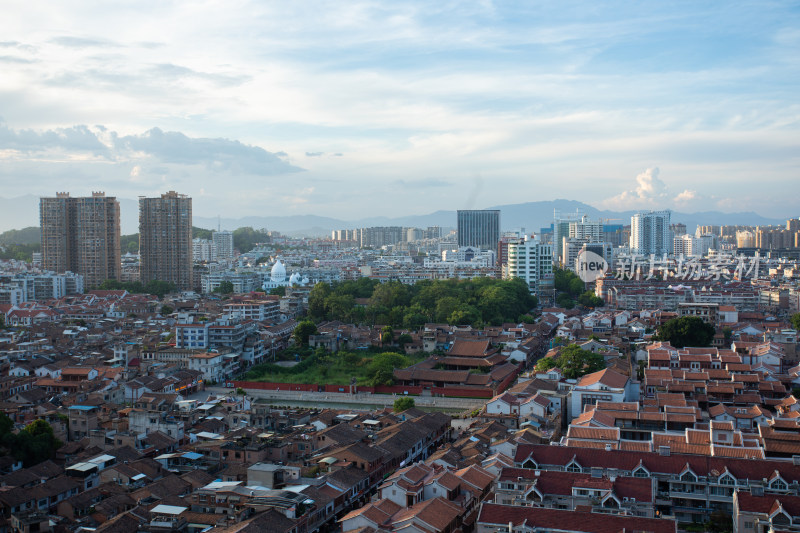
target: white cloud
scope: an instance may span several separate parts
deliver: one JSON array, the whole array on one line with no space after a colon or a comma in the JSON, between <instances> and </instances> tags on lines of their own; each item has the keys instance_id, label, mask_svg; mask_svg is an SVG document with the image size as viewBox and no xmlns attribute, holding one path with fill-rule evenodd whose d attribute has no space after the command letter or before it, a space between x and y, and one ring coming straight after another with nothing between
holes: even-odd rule
<instances>
[{"instance_id":1,"label":"white cloud","mask_svg":"<svg viewBox=\"0 0 800 533\"><path fill-rule=\"evenodd\" d=\"M649 168L635 177L637 185L634 189L625 191L616 196L607 199L602 203L609 208L621 210L657 207L661 206L668 197L667 188L666 184L659 178L659 168Z\"/></svg>"},{"instance_id":2,"label":"white cloud","mask_svg":"<svg viewBox=\"0 0 800 533\"><path fill-rule=\"evenodd\" d=\"M314 197L303 208L334 217L357 205L361 214L388 215L438 210L453 200L446 186L397 201L374 192L398 180L417 181L428 175L456 185L480 173L487 182L478 201L485 205L508 203L509 189L519 201L571 196L591 203L604 196L608 207L632 208L709 203L714 190L748 191L749 206L794 208L795 169L800 165L800 111L794 89L798 82L796 13L783 2L759 7L736 4L721 12L698 2L678 9L668 4L608 2L599 10L553 8L540 3L443 3L354 0L345 4L324 0L278 4L243 0L227 2L93 2L78 0L37 9L34 3L11 3L4 12L7 23L0 46L0 108L13 136L0 124L0 176L28 175L37 179L0 181L4 194L22 194L30 187L77 189L107 175L144 189L166 184L187 189L199 181L222 213L256 214L264 207L252 200L257 190L300 165L309 169L302 178L317 185ZM619 176L633 176L655 161L669 171L671 192L653 171L634 183L610 185ZM245 188L244 199L225 197L222 187ZM350 195L335 206L332 198L343 189ZM751 189L753 175L770 186ZM70 124L107 124L108 131ZM735 39L724 28L740 28Z\"/></svg>"},{"instance_id":3,"label":"white cloud","mask_svg":"<svg viewBox=\"0 0 800 533\"><path fill-rule=\"evenodd\" d=\"M676 204L685 204L697 199L698 197L697 192L693 190L686 189L680 193L673 199Z\"/></svg>"}]
</instances>

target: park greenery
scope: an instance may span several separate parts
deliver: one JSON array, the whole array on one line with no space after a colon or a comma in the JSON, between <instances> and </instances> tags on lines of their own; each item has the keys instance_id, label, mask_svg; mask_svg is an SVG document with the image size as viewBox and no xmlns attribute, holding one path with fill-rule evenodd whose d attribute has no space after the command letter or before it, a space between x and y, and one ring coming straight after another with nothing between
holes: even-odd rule
<instances>
[{"instance_id":1,"label":"park greenery","mask_svg":"<svg viewBox=\"0 0 800 533\"><path fill-rule=\"evenodd\" d=\"M123 255L127 253L137 254L139 250L139 233L127 235L120 235L120 250Z\"/></svg>"},{"instance_id":2,"label":"park greenery","mask_svg":"<svg viewBox=\"0 0 800 533\"><path fill-rule=\"evenodd\" d=\"M313 321L336 320L350 323L374 325L378 324L406 328L418 328L430 322L479 327L518 321L537 305L537 299L531 294L525 282L519 279L501 280L489 278L433 280L424 280L410 286L394 281L383 283L367 278L361 278L355 281L346 281L332 285L325 283L316 283L309 295L309 316ZM357 304L356 299L363 300Z\"/></svg>"},{"instance_id":3,"label":"park greenery","mask_svg":"<svg viewBox=\"0 0 800 533\"><path fill-rule=\"evenodd\" d=\"M394 369L407 367L424 359L428 354L406 355L394 352L376 349L360 350L356 352L342 351L331 353L321 348L314 350L307 348L286 351L286 353L295 352L302 360L295 365L289 367L271 363L266 363L254 366L244 376L244 380L304 384L312 383L336 385L350 385L354 379L356 384L367 386L390 385L394 383L393 373Z\"/></svg>"},{"instance_id":4,"label":"park greenery","mask_svg":"<svg viewBox=\"0 0 800 533\"><path fill-rule=\"evenodd\" d=\"M791 316L791 323L793 327L796 331L800 331L800 313L796 313Z\"/></svg>"},{"instance_id":5,"label":"park greenery","mask_svg":"<svg viewBox=\"0 0 800 533\"><path fill-rule=\"evenodd\" d=\"M138 281L124 282L117 280L108 279L101 283L99 290L124 290L134 294L151 294L163 298L166 294L176 292L176 287L174 283L157 280L152 280L144 284Z\"/></svg>"},{"instance_id":6,"label":"park greenery","mask_svg":"<svg viewBox=\"0 0 800 533\"><path fill-rule=\"evenodd\" d=\"M139 250L139 233L133 233L135 234L121 235L120 238L120 249L122 254L129 253L137 254ZM212 230L195 227L193 225L192 230L192 238L211 239L212 235Z\"/></svg>"},{"instance_id":7,"label":"park greenery","mask_svg":"<svg viewBox=\"0 0 800 533\"><path fill-rule=\"evenodd\" d=\"M703 347L710 346L715 334L715 330L714 326L703 321L701 318L693 316L682 316L668 321L657 329L657 334L654 340L669 342L672 346L677 348L690 347Z\"/></svg>"},{"instance_id":8,"label":"park greenery","mask_svg":"<svg viewBox=\"0 0 800 533\"><path fill-rule=\"evenodd\" d=\"M13 229L0 233L0 259L5 260L9 260L13 259L21 261L26 261L30 262L32 259L32 254L41 250L40 241L40 229L37 227L28 227L18 230Z\"/></svg>"},{"instance_id":9,"label":"park greenery","mask_svg":"<svg viewBox=\"0 0 800 533\"><path fill-rule=\"evenodd\" d=\"M577 344L571 344L559 350L561 351L554 357L543 358L538 361L535 368L537 372L544 372L556 367L560 369L565 377L569 379L575 379L588 374L602 370L606 367L604 357L600 354L581 349Z\"/></svg>"},{"instance_id":10,"label":"park greenery","mask_svg":"<svg viewBox=\"0 0 800 533\"><path fill-rule=\"evenodd\" d=\"M271 243L271 238L265 230L255 230L251 227L242 227L233 231L234 248L238 250L241 253L245 253L251 251L258 243Z\"/></svg>"},{"instance_id":11,"label":"park greenery","mask_svg":"<svg viewBox=\"0 0 800 533\"><path fill-rule=\"evenodd\" d=\"M593 308L603 306L604 302L602 298L596 296L593 291L586 289L586 283L581 280L575 273L570 270L556 267L554 270L554 287L556 290L556 305L566 309L572 309L577 304L587 308Z\"/></svg>"},{"instance_id":12,"label":"park greenery","mask_svg":"<svg viewBox=\"0 0 800 533\"><path fill-rule=\"evenodd\" d=\"M0 260L11 260L11 259L30 262L32 259L32 253L40 252L41 248L39 244L0 244Z\"/></svg>"},{"instance_id":13,"label":"park greenery","mask_svg":"<svg viewBox=\"0 0 800 533\"><path fill-rule=\"evenodd\" d=\"M29 467L54 457L56 451L63 443L55 438L52 427L45 420L35 420L17 433L13 432L14 423L4 412L0 412L0 455L11 455L16 459L23 462L24 467Z\"/></svg>"},{"instance_id":14,"label":"park greenery","mask_svg":"<svg viewBox=\"0 0 800 533\"><path fill-rule=\"evenodd\" d=\"M12 244L29 245L36 245L40 244L41 238L40 228L36 226L30 226L18 230L13 229L0 233L0 245Z\"/></svg>"}]
</instances>

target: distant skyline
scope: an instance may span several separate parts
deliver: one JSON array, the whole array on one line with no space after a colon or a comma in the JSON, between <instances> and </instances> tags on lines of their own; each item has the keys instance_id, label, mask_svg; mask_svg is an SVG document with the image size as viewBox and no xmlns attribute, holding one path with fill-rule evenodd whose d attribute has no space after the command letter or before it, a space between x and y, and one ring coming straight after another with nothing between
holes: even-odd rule
<instances>
[{"instance_id":1,"label":"distant skyline","mask_svg":"<svg viewBox=\"0 0 800 533\"><path fill-rule=\"evenodd\" d=\"M60 190L80 197L98 189L122 199L158 195L171 189L192 196L196 215L229 217L312 214L350 220L568 198L613 211L667 208L682 211L753 211L772 218L797 217L800 188L800 6L790 2L563 2L541 5L491 3L355 2L81 2L13 3L5 7L0 27L0 197L51 196Z\"/></svg>"}]
</instances>

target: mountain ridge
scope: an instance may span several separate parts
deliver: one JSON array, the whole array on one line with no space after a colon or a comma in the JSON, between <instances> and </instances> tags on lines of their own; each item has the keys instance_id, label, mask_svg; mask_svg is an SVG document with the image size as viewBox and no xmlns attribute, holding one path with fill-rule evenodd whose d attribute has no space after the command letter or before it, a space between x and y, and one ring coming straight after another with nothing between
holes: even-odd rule
<instances>
[{"instance_id":1,"label":"mountain ridge","mask_svg":"<svg viewBox=\"0 0 800 533\"><path fill-rule=\"evenodd\" d=\"M440 226L453 229L456 225L456 210L439 210L428 214L394 217L378 216L349 220L310 214L302 215L227 217L223 218L198 216L193 217L193 225L216 230L218 222L222 229L232 230L241 227L263 228L292 235L327 236L332 230L374 226L394 226L417 227ZM616 224L629 224L631 216L636 210L622 211L603 210L577 200L555 199L494 206L488 209L501 209L501 228L506 231L524 228L528 232L538 232L552 223L554 208L565 214L579 210L594 219L601 218ZM725 213L717 211L707 211L695 213L672 212L671 222L687 224L687 231L693 232L697 225L783 225L787 219L769 218L753 212ZM0 232L39 225L39 196L26 195L14 198L0 198ZM138 232L138 201L119 197L120 202L122 234L129 234Z\"/></svg>"}]
</instances>

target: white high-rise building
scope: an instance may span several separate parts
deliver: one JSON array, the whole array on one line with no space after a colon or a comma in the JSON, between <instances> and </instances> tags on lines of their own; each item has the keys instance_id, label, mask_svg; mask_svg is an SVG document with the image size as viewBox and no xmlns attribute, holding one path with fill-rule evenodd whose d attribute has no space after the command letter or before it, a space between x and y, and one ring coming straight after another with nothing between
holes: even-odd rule
<instances>
[{"instance_id":1,"label":"white high-rise building","mask_svg":"<svg viewBox=\"0 0 800 533\"><path fill-rule=\"evenodd\" d=\"M698 256L698 239L692 235L688 234L677 236L673 238L673 245L674 255L687 257Z\"/></svg>"},{"instance_id":2,"label":"white high-rise building","mask_svg":"<svg viewBox=\"0 0 800 533\"><path fill-rule=\"evenodd\" d=\"M590 220L585 214L579 221L569 222L569 237L572 238L585 240L588 242L601 242L603 238L603 222Z\"/></svg>"},{"instance_id":3,"label":"white high-rise building","mask_svg":"<svg viewBox=\"0 0 800 533\"><path fill-rule=\"evenodd\" d=\"M212 234L212 240L215 250L214 255L214 259L219 261L220 260L230 259L234 257L234 246L233 233L230 231L214 231Z\"/></svg>"},{"instance_id":4,"label":"white high-rise building","mask_svg":"<svg viewBox=\"0 0 800 533\"><path fill-rule=\"evenodd\" d=\"M631 228L630 247L633 254L662 256L673 252L673 241L670 226L671 211L667 210L635 213L631 218Z\"/></svg>"},{"instance_id":5,"label":"white high-rise building","mask_svg":"<svg viewBox=\"0 0 800 533\"><path fill-rule=\"evenodd\" d=\"M520 242L508 242L508 256L507 263L503 270L503 278L518 277L527 282L531 293L538 294L542 289L543 283L552 283L553 271L552 246L541 242L538 238L532 238L526 235Z\"/></svg>"},{"instance_id":6,"label":"white high-rise building","mask_svg":"<svg viewBox=\"0 0 800 533\"><path fill-rule=\"evenodd\" d=\"M213 244L211 240L196 238L192 240L193 262L209 262L213 260L214 255Z\"/></svg>"}]
</instances>

